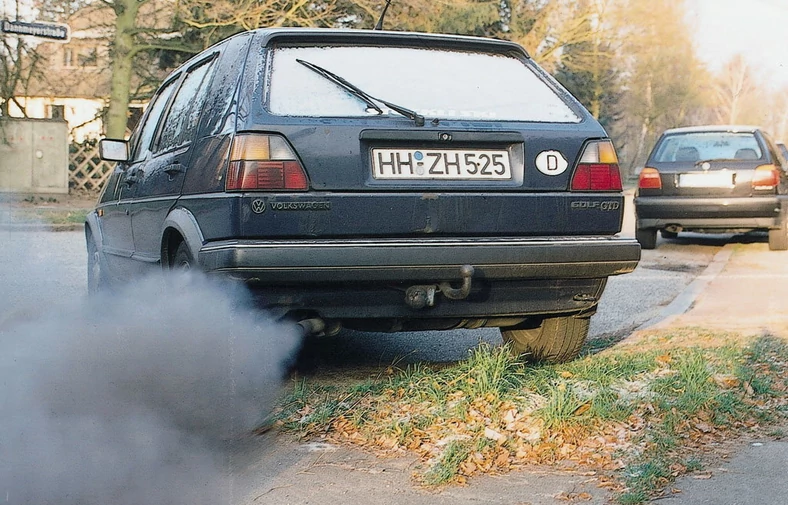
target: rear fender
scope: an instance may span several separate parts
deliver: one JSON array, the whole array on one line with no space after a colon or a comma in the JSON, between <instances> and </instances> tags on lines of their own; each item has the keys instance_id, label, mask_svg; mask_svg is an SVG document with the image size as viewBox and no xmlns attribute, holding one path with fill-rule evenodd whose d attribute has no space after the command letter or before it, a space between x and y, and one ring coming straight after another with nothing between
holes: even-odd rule
<instances>
[{"instance_id":1,"label":"rear fender","mask_svg":"<svg viewBox=\"0 0 788 505\"><path fill-rule=\"evenodd\" d=\"M204 237L194 216L191 212L182 207L176 207L169 214L165 220L163 226L161 248L161 263L163 268L168 269L170 264L170 259L174 253L174 249L181 240L185 241L191 254L192 258L197 259L199 251L204 243Z\"/></svg>"},{"instance_id":2,"label":"rear fender","mask_svg":"<svg viewBox=\"0 0 788 505\"><path fill-rule=\"evenodd\" d=\"M93 239L99 251L103 253L103 236L101 231L101 227L95 210L86 215L85 230L86 240L89 234Z\"/></svg>"}]
</instances>

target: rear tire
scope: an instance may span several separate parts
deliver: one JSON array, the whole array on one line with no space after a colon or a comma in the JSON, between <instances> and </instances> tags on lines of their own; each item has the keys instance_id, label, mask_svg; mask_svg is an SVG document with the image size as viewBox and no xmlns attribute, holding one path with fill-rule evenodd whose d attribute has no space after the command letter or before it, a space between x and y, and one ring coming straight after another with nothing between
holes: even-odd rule
<instances>
[{"instance_id":1,"label":"rear tire","mask_svg":"<svg viewBox=\"0 0 788 505\"><path fill-rule=\"evenodd\" d=\"M663 229L660 232L661 236L666 239L673 239L677 238L678 234L677 232L673 232Z\"/></svg>"},{"instance_id":2,"label":"rear tire","mask_svg":"<svg viewBox=\"0 0 788 505\"><path fill-rule=\"evenodd\" d=\"M184 240L178 246L174 255L173 258L170 269L174 271L188 271L197 268L188 246Z\"/></svg>"},{"instance_id":3,"label":"rear tire","mask_svg":"<svg viewBox=\"0 0 788 505\"><path fill-rule=\"evenodd\" d=\"M101 253L90 232L86 236L87 248L87 289L89 295L93 295L107 289L108 285L107 275L104 261Z\"/></svg>"},{"instance_id":4,"label":"rear tire","mask_svg":"<svg viewBox=\"0 0 788 505\"><path fill-rule=\"evenodd\" d=\"M589 329L590 317L563 316L544 319L539 327L530 329L514 329L501 331L504 342L510 345L513 353L533 362L541 362L554 364L567 362L577 358L588 334Z\"/></svg>"},{"instance_id":5,"label":"rear tire","mask_svg":"<svg viewBox=\"0 0 788 505\"><path fill-rule=\"evenodd\" d=\"M649 228L645 229L636 229L636 239L640 244L642 249L655 249L657 237L656 236L657 231L653 228Z\"/></svg>"},{"instance_id":6,"label":"rear tire","mask_svg":"<svg viewBox=\"0 0 788 505\"><path fill-rule=\"evenodd\" d=\"M769 243L769 250L778 251L788 250L788 215L783 217L780 228L776 229L770 229L768 233Z\"/></svg>"}]
</instances>

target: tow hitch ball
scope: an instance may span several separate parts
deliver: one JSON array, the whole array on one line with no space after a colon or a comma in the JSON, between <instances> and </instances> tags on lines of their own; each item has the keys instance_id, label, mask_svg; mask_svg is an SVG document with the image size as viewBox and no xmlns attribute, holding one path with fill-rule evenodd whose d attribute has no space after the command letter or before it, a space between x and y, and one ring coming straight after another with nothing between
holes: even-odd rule
<instances>
[{"instance_id":1,"label":"tow hitch ball","mask_svg":"<svg viewBox=\"0 0 788 505\"><path fill-rule=\"evenodd\" d=\"M405 294L405 303L412 308L417 309L434 306L436 292L441 292L446 298L454 300L459 300L467 298L471 289L472 277L474 273L474 268L470 265L463 265L460 269L460 273L462 280L462 285L458 288L453 288L449 282L442 282L437 284L427 285L415 285L408 288Z\"/></svg>"}]
</instances>

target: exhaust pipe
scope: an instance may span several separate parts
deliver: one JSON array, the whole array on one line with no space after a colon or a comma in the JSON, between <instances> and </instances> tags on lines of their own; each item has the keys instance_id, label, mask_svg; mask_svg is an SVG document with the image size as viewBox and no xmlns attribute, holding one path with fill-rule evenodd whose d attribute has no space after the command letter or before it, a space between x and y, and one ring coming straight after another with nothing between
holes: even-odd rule
<instances>
[{"instance_id":1,"label":"exhaust pipe","mask_svg":"<svg viewBox=\"0 0 788 505\"><path fill-rule=\"evenodd\" d=\"M671 224L663 228L667 231L673 233L678 233L682 231L683 229L682 227L676 224Z\"/></svg>"},{"instance_id":2,"label":"exhaust pipe","mask_svg":"<svg viewBox=\"0 0 788 505\"><path fill-rule=\"evenodd\" d=\"M308 319L305 319L297 322L297 324L301 329L303 336L306 336L323 333L326 328L326 324L322 319L318 318L312 318Z\"/></svg>"}]
</instances>

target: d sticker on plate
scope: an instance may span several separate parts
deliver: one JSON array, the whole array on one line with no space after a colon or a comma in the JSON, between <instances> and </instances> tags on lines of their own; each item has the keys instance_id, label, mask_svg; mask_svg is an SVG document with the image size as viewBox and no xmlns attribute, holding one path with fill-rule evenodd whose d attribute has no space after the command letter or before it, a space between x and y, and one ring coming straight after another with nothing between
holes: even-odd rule
<instances>
[{"instance_id":1,"label":"d sticker on plate","mask_svg":"<svg viewBox=\"0 0 788 505\"><path fill-rule=\"evenodd\" d=\"M552 176L559 175L566 171L568 163L560 151L549 150L551 151L543 151L537 156L535 161L537 169L544 174Z\"/></svg>"}]
</instances>

